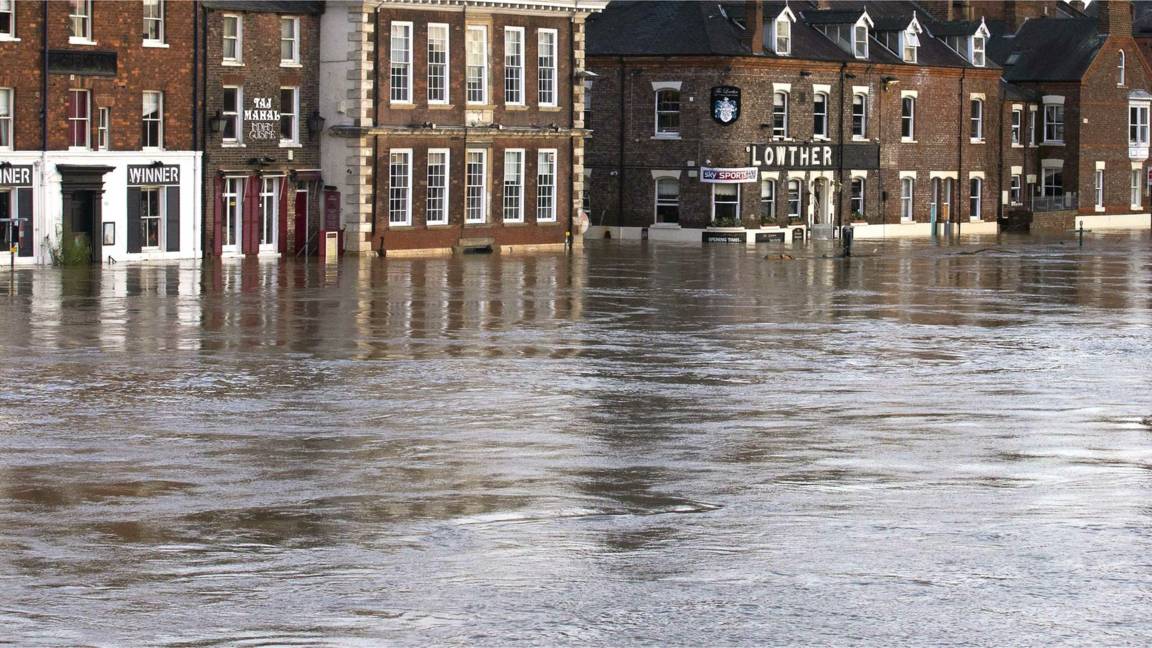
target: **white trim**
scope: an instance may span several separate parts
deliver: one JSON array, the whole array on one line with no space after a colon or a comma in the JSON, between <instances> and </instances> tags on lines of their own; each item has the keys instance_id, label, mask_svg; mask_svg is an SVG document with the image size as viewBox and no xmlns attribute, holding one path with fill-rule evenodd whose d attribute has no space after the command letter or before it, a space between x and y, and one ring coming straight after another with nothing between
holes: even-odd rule
<instances>
[{"instance_id":1,"label":"white trim","mask_svg":"<svg viewBox=\"0 0 1152 648\"><path fill-rule=\"evenodd\" d=\"M650 173L652 179L665 178L671 178L680 179L683 171L681 170L651 170Z\"/></svg>"},{"instance_id":2,"label":"white trim","mask_svg":"<svg viewBox=\"0 0 1152 648\"><path fill-rule=\"evenodd\" d=\"M490 101L490 84L491 64L490 60L491 52L487 25L479 24L466 24L464 49L465 73L465 81L464 88L466 105L488 105ZM481 68L481 92L482 96L480 100L474 100L469 97L468 81L469 67L468 56L469 50L468 35L474 32L479 32L483 37L481 42L483 58L483 64Z\"/></svg>"},{"instance_id":3,"label":"white trim","mask_svg":"<svg viewBox=\"0 0 1152 648\"><path fill-rule=\"evenodd\" d=\"M1138 170L1143 168L1143 162L1131 162L1130 165L1131 170Z\"/></svg>"},{"instance_id":4,"label":"white trim","mask_svg":"<svg viewBox=\"0 0 1152 648\"><path fill-rule=\"evenodd\" d=\"M900 95L901 99L910 97L915 99L918 98L918 90L901 90Z\"/></svg>"},{"instance_id":5,"label":"white trim","mask_svg":"<svg viewBox=\"0 0 1152 648\"><path fill-rule=\"evenodd\" d=\"M293 24L293 57L289 59L280 58L280 67L301 67L301 19L297 16L289 16L281 15L277 27L278 31L277 46L278 50L282 44L283 38L279 31L284 20L291 20Z\"/></svg>"},{"instance_id":6,"label":"white trim","mask_svg":"<svg viewBox=\"0 0 1152 648\"><path fill-rule=\"evenodd\" d=\"M504 74L502 80L503 96L505 105L518 107L527 105L526 90L526 54L527 48L525 40L525 28L520 26L505 26L503 30L504 42L502 67ZM520 58L518 87L514 88L519 94L519 100L509 101L507 97L508 91L508 72L518 68L509 65L509 37L514 34L518 34L520 46L519 57Z\"/></svg>"},{"instance_id":7,"label":"white trim","mask_svg":"<svg viewBox=\"0 0 1152 648\"><path fill-rule=\"evenodd\" d=\"M1105 170L1106 168L1106 162L1104 161L1096 161L1095 164L1094 169L1097 170ZM1018 167L1012 167L1015 168L1020 168Z\"/></svg>"},{"instance_id":8,"label":"white trim","mask_svg":"<svg viewBox=\"0 0 1152 648\"><path fill-rule=\"evenodd\" d=\"M655 82L651 82L652 90L655 92L662 90L669 89L680 91L682 86L682 81L669 81Z\"/></svg>"},{"instance_id":9,"label":"white trim","mask_svg":"<svg viewBox=\"0 0 1152 648\"><path fill-rule=\"evenodd\" d=\"M773 94L780 92L791 93L791 83L787 83L773 82L772 84Z\"/></svg>"},{"instance_id":10,"label":"white trim","mask_svg":"<svg viewBox=\"0 0 1152 648\"><path fill-rule=\"evenodd\" d=\"M760 176L761 180L779 180L780 172L778 171L761 171Z\"/></svg>"},{"instance_id":11,"label":"white trim","mask_svg":"<svg viewBox=\"0 0 1152 648\"><path fill-rule=\"evenodd\" d=\"M411 105L414 101L414 44L415 40L414 33L414 24L410 21L394 21L389 22L388 73L389 104ZM396 36L393 31L397 28L406 29L406 60L406 89L405 96L401 98L395 98L396 87L392 82L392 69L395 64L393 56L396 52Z\"/></svg>"},{"instance_id":12,"label":"white trim","mask_svg":"<svg viewBox=\"0 0 1152 648\"><path fill-rule=\"evenodd\" d=\"M559 156L559 149L551 148L537 149L536 164L536 201L535 218L537 223L546 222L546 223L557 222L558 218L559 196L559 180L558 176ZM550 154L552 171L551 178L551 218L544 218L540 216L541 207L540 202L540 178L541 158Z\"/></svg>"},{"instance_id":13,"label":"white trim","mask_svg":"<svg viewBox=\"0 0 1152 648\"><path fill-rule=\"evenodd\" d=\"M850 178L862 178L866 179L868 176L868 170L850 170L849 173Z\"/></svg>"},{"instance_id":14,"label":"white trim","mask_svg":"<svg viewBox=\"0 0 1152 648\"><path fill-rule=\"evenodd\" d=\"M969 171L969 179L978 178L984 181L985 177L985 172L981 171Z\"/></svg>"},{"instance_id":15,"label":"white trim","mask_svg":"<svg viewBox=\"0 0 1152 648\"><path fill-rule=\"evenodd\" d=\"M471 147L465 149L464 169L465 173L463 199L464 197L464 210L465 224L481 224L490 222L490 204L491 193L489 189L490 178L489 159L489 148ZM468 175L469 155L477 152L481 157L481 165L483 173L482 182L479 186L481 191L480 196L481 202L480 206L481 216L479 220L469 218L468 211L468 191L470 187Z\"/></svg>"},{"instance_id":16,"label":"white trim","mask_svg":"<svg viewBox=\"0 0 1152 648\"><path fill-rule=\"evenodd\" d=\"M1055 159L1051 158L1041 159L1041 168L1063 168L1064 164L1064 160L1057 158Z\"/></svg>"},{"instance_id":17,"label":"white trim","mask_svg":"<svg viewBox=\"0 0 1152 648\"><path fill-rule=\"evenodd\" d=\"M1010 175L1021 175L1023 172L1023 166L1013 165L1010 168Z\"/></svg>"},{"instance_id":18,"label":"white trim","mask_svg":"<svg viewBox=\"0 0 1152 648\"><path fill-rule=\"evenodd\" d=\"M830 95L832 91L831 90L831 85L827 84L812 84L812 93L822 93Z\"/></svg>"},{"instance_id":19,"label":"white trim","mask_svg":"<svg viewBox=\"0 0 1152 648\"><path fill-rule=\"evenodd\" d=\"M918 172L916 171L898 171L899 179L904 180L902 179L909 178L916 179Z\"/></svg>"},{"instance_id":20,"label":"white trim","mask_svg":"<svg viewBox=\"0 0 1152 648\"><path fill-rule=\"evenodd\" d=\"M1036 184L1037 180L1037 174L1026 174L1025 179L1026 179L1026 183L1031 184Z\"/></svg>"},{"instance_id":21,"label":"white trim","mask_svg":"<svg viewBox=\"0 0 1152 648\"><path fill-rule=\"evenodd\" d=\"M527 193L525 179L527 166L526 161L526 150L522 148L504 148L503 153L503 176L501 184L501 200L500 209L501 223L523 223L525 219L525 197ZM507 191L510 174L510 170L515 169L516 165L509 165L509 155L519 154L518 174L519 180L516 213L511 219L507 215L509 207L508 202L509 195Z\"/></svg>"},{"instance_id":22,"label":"white trim","mask_svg":"<svg viewBox=\"0 0 1152 648\"><path fill-rule=\"evenodd\" d=\"M559 105L559 59L560 55L559 48L560 43L558 30L551 28L542 28L537 30L537 93L538 105L544 107L555 107ZM539 100L540 92L540 71L545 68L540 65L540 56L542 36L549 33L552 37L553 49L553 62L551 67L552 75L551 92L553 100L549 102Z\"/></svg>"},{"instance_id":23,"label":"white trim","mask_svg":"<svg viewBox=\"0 0 1152 648\"><path fill-rule=\"evenodd\" d=\"M1042 97L1042 104L1051 104L1064 105L1065 101L1065 97L1060 95L1046 95Z\"/></svg>"},{"instance_id":24,"label":"white trim","mask_svg":"<svg viewBox=\"0 0 1152 648\"><path fill-rule=\"evenodd\" d=\"M853 85L852 88L852 94L857 94L870 95L870 86L857 86Z\"/></svg>"},{"instance_id":25,"label":"white trim","mask_svg":"<svg viewBox=\"0 0 1152 648\"><path fill-rule=\"evenodd\" d=\"M451 149L447 148L428 148L425 162L425 225L446 225L450 222L451 202ZM444 155L444 171L443 204L444 218L441 220L429 221L427 216L428 212L428 173L430 156L435 153Z\"/></svg>"},{"instance_id":26,"label":"white trim","mask_svg":"<svg viewBox=\"0 0 1152 648\"><path fill-rule=\"evenodd\" d=\"M451 26L446 23L427 23L426 28L425 57L426 70L425 74L426 88L426 97L429 105L449 105L451 97ZM433 28L443 29L444 54L443 99L432 99L428 96L429 92L431 75L431 66L427 63L432 41L431 37ZM429 149L438 151L442 149Z\"/></svg>"},{"instance_id":27,"label":"white trim","mask_svg":"<svg viewBox=\"0 0 1152 648\"><path fill-rule=\"evenodd\" d=\"M929 179L947 179L958 180L959 174L955 171L929 171Z\"/></svg>"},{"instance_id":28,"label":"white trim","mask_svg":"<svg viewBox=\"0 0 1152 648\"><path fill-rule=\"evenodd\" d=\"M241 14L229 13L223 13L221 19L221 56L223 65L243 65L243 17ZM237 27L236 32L236 57L230 58L223 55L223 45L226 39L223 30L224 21L228 18L235 18Z\"/></svg>"},{"instance_id":29,"label":"white trim","mask_svg":"<svg viewBox=\"0 0 1152 648\"><path fill-rule=\"evenodd\" d=\"M412 199L414 179L413 166L413 148L393 148L388 150L389 159L388 164L388 174L389 182L387 202L388 227L412 226L413 208ZM396 222L392 220L392 159L393 155L405 155L407 174L404 220Z\"/></svg>"}]
</instances>

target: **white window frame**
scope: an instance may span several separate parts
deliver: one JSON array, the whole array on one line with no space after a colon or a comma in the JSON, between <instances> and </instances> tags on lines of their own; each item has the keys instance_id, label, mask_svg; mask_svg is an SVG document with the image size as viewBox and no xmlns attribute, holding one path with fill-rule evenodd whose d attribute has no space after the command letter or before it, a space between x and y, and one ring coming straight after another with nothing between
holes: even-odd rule
<instances>
[{"instance_id":1,"label":"white window frame","mask_svg":"<svg viewBox=\"0 0 1152 648\"><path fill-rule=\"evenodd\" d=\"M655 177L653 186L654 194L654 201L653 224L659 224L678 225L680 218L680 201L681 195L680 180L677 175L669 174ZM661 198L660 187L662 183L671 183L671 185L676 187L676 193L674 201L670 197ZM676 212L676 221L661 220L660 213L660 207L669 208L675 208Z\"/></svg>"},{"instance_id":2,"label":"white window frame","mask_svg":"<svg viewBox=\"0 0 1152 648\"><path fill-rule=\"evenodd\" d=\"M867 181L865 177L858 175L850 177L849 190L849 217L854 217L856 213L860 214L862 219L865 216ZM854 186L859 183L860 190L858 199L854 194ZM858 210L856 204L858 202Z\"/></svg>"},{"instance_id":3,"label":"white window frame","mask_svg":"<svg viewBox=\"0 0 1152 648\"><path fill-rule=\"evenodd\" d=\"M281 180L282 176L261 176L260 180L258 224L258 252L276 252L278 243L278 236ZM266 210L265 206L271 204L271 210Z\"/></svg>"},{"instance_id":4,"label":"white window frame","mask_svg":"<svg viewBox=\"0 0 1152 648\"><path fill-rule=\"evenodd\" d=\"M143 47L163 47L166 43L166 4L164 0L143 0L142 4L145 8L145 13L143 17ZM157 24L158 38L148 38L148 33L149 23ZM159 13L159 17L148 17L146 7L150 4L155 6Z\"/></svg>"},{"instance_id":5,"label":"white window frame","mask_svg":"<svg viewBox=\"0 0 1152 648\"><path fill-rule=\"evenodd\" d=\"M537 203L536 222L556 222L558 218L557 201L558 184L557 180L558 162L558 149L539 149L537 157Z\"/></svg>"},{"instance_id":6,"label":"white window frame","mask_svg":"<svg viewBox=\"0 0 1152 648\"><path fill-rule=\"evenodd\" d=\"M1142 187L1143 171L1139 168L1130 169L1130 192L1131 208L1138 210L1142 208L1143 197L1142 192Z\"/></svg>"},{"instance_id":7,"label":"white window frame","mask_svg":"<svg viewBox=\"0 0 1152 648\"><path fill-rule=\"evenodd\" d=\"M978 33L970 37L969 41L970 53L971 53L970 62L975 67L986 67L986 38L982 35Z\"/></svg>"},{"instance_id":8,"label":"white window frame","mask_svg":"<svg viewBox=\"0 0 1152 648\"><path fill-rule=\"evenodd\" d=\"M1041 170L1041 197L1055 197L1064 195L1064 186L1062 178L1063 174L1063 168L1056 166L1044 166ZM1059 186L1059 194L1054 190L1058 187L1053 183L1048 182L1050 178L1054 179L1058 174L1061 178L1061 182ZM1048 191L1051 186L1052 191Z\"/></svg>"},{"instance_id":9,"label":"white window frame","mask_svg":"<svg viewBox=\"0 0 1152 648\"><path fill-rule=\"evenodd\" d=\"M918 51L920 44L918 35L914 28L910 27L901 33L901 55L902 59L905 63L916 64L918 61Z\"/></svg>"},{"instance_id":10,"label":"white window frame","mask_svg":"<svg viewBox=\"0 0 1152 648\"><path fill-rule=\"evenodd\" d=\"M238 14L223 14L221 23L222 45L221 55L223 65L243 65L243 16ZM231 37L228 36L225 27L229 21L234 21L236 28L235 35ZM235 41L235 56L231 57L227 55L227 45L230 39Z\"/></svg>"},{"instance_id":11,"label":"white window frame","mask_svg":"<svg viewBox=\"0 0 1152 648\"><path fill-rule=\"evenodd\" d=\"M524 223L525 174L526 162L525 148L509 148L504 150L503 178L502 189L502 221L506 223Z\"/></svg>"},{"instance_id":12,"label":"white window frame","mask_svg":"<svg viewBox=\"0 0 1152 648\"><path fill-rule=\"evenodd\" d=\"M1023 145L1023 110L1019 108L1015 108L1011 110L1010 133L1010 141L1012 146L1018 147Z\"/></svg>"},{"instance_id":13,"label":"white window frame","mask_svg":"<svg viewBox=\"0 0 1152 648\"><path fill-rule=\"evenodd\" d=\"M803 193L803 186L801 181L795 178L791 178L787 180L786 189L787 217L790 219L800 219L802 215ZM795 186L795 192L792 191Z\"/></svg>"},{"instance_id":14,"label":"white window frame","mask_svg":"<svg viewBox=\"0 0 1152 648\"><path fill-rule=\"evenodd\" d=\"M1038 139L1037 138L1037 126L1038 120L1037 118L1038 110L1029 109L1029 117L1028 122L1029 136L1028 145L1032 147L1037 146Z\"/></svg>"},{"instance_id":15,"label":"white window frame","mask_svg":"<svg viewBox=\"0 0 1152 648\"><path fill-rule=\"evenodd\" d=\"M1129 103L1129 147L1145 147L1149 146L1149 103Z\"/></svg>"},{"instance_id":16,"label":"white window frame","mask_svg":"<svg viewBox=\"0 0 1152 648\"><path fill-rule=\"evenodd\" d=\"M1043 107L1044 112L1043 125L1043 144L1065 144L1064 131L1065 125L1064 116L1064 105L1056 103L1045 103ZM1054 119L1050 122L1049 115L1049 109L1052 109L1053 115L1058 113L1060 118L1058 122ZM1053 135L1059 134L1059 137L1049 137L1049 127L1050 123L1053 125Z\"/></svg>"},{"instance_id":17,"label":"white window frame","mask_svg":"<svg viewBox=\"0 0 1152 648\"><path fill-rule=\"evenodd\" d=\"M869 94L858 92L853 94L852 113L852 138L855 140L863 140L867 139L868 115L868 102ZM857 108L856 99L860 98L860 132L857 132L856 127Z\"/></svg>"},{"instance_id":18,"label":"white window frame","mask_svg":"<svg viewBox=\"0 0 1152 648\"><path fill-rule=\"evenodd\" d=\"M789 131L790 93L783 90L777 90L773 93L772 100L772 115L771 130L772 138L776 140L787 139ZM776 102L777 96L783 97L782 110L777 110L780 108ZM782 127L778 128L776 122L778 115L782 117Z\"/></svg>"},{"instance_id":19,"label":"white window frame","mask_svg":"<svg viewBox=\"0 0 1152 648\"><path fill-rule=\"evenodd\" d=\"M901 97L901 142L915 142L916 128L916 110L917 96L906 95ZM904 111L905 101L910 105L910 112L906 115ZM907 124L907 135L905 135L905 124Z\"/></svg>"},{"instance_id":20,"label":"white window frame","mask_svg":"<svg viewBox=\"0 0 1152 648\"><path fill-rule=\"evenodd\" d=\"M1102 210L1104 207L1104 169L1096 169L1094 172L1094 184L1095 206L1098 210Z\"/></svg>"},{"instance_id":21,"label":"white window frame","mask_svg":"<svg viewBox=\"0 0 1152 648\"><path fill-rule=\"evenodd\" d=\"M654 96L654 136L660 138L679 138L681 133L680 129L681 121L680 121L682 101L681 100L682 93L679 87L661 87L656 89ZM661 110L661 95L666 92L673 92L677 95L676 100L677 109L673 110ZM676 118L676 123L674 128L662 129L660 119L662 115L672 115L674 114Z\"/></svg>"},{"instance_id":22,"label":"white window frame","mask_svg":"<svg viewBox=\"0 0 1152 648\"><path fill-rule=\"evenodd\" d=\"M75 93L79 93L83 95L86 107L85 114L83 118L68 115L69 129L69 150L90 150L91 146L91 133L90 128L92 100L91 99L91 91L86 89L69 88L69 98ZM71 138L72 122L83 122L84 142L81 146L74 144Z\"/></svg>"},{"instance_id":23,"label":"white window frame","mask_svg":"<svg viewBox=\"0 0 1152 648\"><path fill-rule=\"evenodd\" d=\"M555 29L538 29L538 38L537 60L538 66L538 105L546 107L557 107L559 98L558 79L558 58L559 32ZM546 46L546 41L550 41L551 57L545 56Z\"/></svg>"},{"instance_id":24,"label":"white window frame","mask_svg":"<svg viewBox=\"0 0 1152 648\"><path fill-rule=\"evenodd\" d=\"M16 27L16 13L15 9L17 0L0 0L0 7L6 7L6 11L0 11L0 13L7 13L10 17L7 31L0 31L0 41L18 41Z\"/></svg>"},{"instance_id":25,"label":"white window frame","mask_svg":"<svg viewBox=\"0 0 1152 648\"><path fill-rule=\"evenodd\" d=\"M465 224L482 224L488 222L489 197L488 180L488 149L466 149L465 168ZM475 182L477 175L472 171L476 163L471 158L475 155L479 155L479 182ZM478 200L474 209L471 203L474 198Z\"/></svg>"},{"instance_id":26,"label":"white window frame","mask_svg":"<svg viewBox=\"0 0 1152 648\"><path fill-rule=\"evenodd\" d=\"M984 128L985 101L981 97L970 98L970 143L981 143L985 141ZM972 108L978 108L974 112ZM974 116L972 112L976 113Z\"/></svg>"},{"instance_id":27,"label":"white window frame","mask_svg":"<svg viewBox=\"0 0 1152 648\"><path fill-rule=\"evenodd\" d=\"M110 150L111 145L110 132L110 127L111 119L109 107L100 107L97 111L98 122L97 129L97 150L101 150L105 151Z\"/></svg>"},{"instance_id":28,"label":"white window frame","mask_svg":"<svg viewBox=\"0 0 1152 648\"><path fill-rule=\"evenodd\" d=\"M144 91L142 94L142 108L146 108L148 104L148 97L151 95L155 96L157 109L155 119L149 119L147 113L142 113L142 127L141 148L144 150L163 150L164 146L164 93L161 91ZM148 123L156 123L157 142L151 145L147 144L143 135L148 132Z\"/></svg>"},{"instance_id":29,"label":"white window frame","mask_svg":"<svg viewBox=\"0 0 1152 648\"><path fill-rule=\"evenodd\" d=\"M230 138L225 135L226 131L222 125L221 130L222 144L241 144L243 141L243 113L244 91L243 86L238 86L226 85L222 86L221 103L221 116L226 120L230 119L235 123L234 133L235 137ZM225 109L223 99L224 93L228 90L236 90L236 111L230 111Z\"/></svg>"},{"instance_id":30,"label":"white window frame","mask_svg":"<svg viewBox=\"0 0 1152 648\"><path fill-rule=\"evenodd\" d=\"M909 177L904 177L900 179L901 193L900 199L901 201L900 210L901 222L912 222L914 219L914 204L915 178Z\"/></svg>"},{"instance_id":31,"label":"white window frame","mask_svg":"<svg viewBox=\"0 0 1152 648\"><path fill-rule=\"evenodd\" d=\"M412 207L413 171L412 166L413 150L409 148L395 148L389 150L388 179L388 227L407 226L412 226ZM398 180L403 180L403 185L398 184Z\"/></svg>"},{"instance_id":32,"label":"white window frame","mask_svg":"<svg viewBox=\"0 0 1152 648\"><path fill-rule=\"evenodd\" d=\"M466 103L472 105L487 105L489 101L489 90L488 31L485 25L470 25L466 26L465 53L465 81ZM473 79L473 69L477 67L468 60L471 53L472 55L470 36L477 33L481 35L480 45L481 49L479 53L483 59L482 65L479 67L480 95L479 99L474 99L473 90L469 87Z\"/></svg>"},{"instance_id":33,"label":"white window frame","mask_svg":"<svg viewBox=\"0 0 1152 648\"><path fill-rule=\"evenodd\" d=\"M280 112L281 118L278 128L280 135L279 145L283 147L300 146L300 127L301 97L300 88L296 86L281 86L279 99L280 103ZM283 92L287 90L292 91L292 109L290 113L283 110ZM291 137L287 139L283 137L283 118L286 116L291 117Z\"/></svg>"},{"instance_id":34,"label":"white window frame","mask_svg":"<svg viewBox=\"0 0 1152 648\"><path fill-rule=\"evenodd\" d=\"M414 29L412 21L391 21L389 28L389 102L395 104L413 104L414 75L413 70ZM397 43L402 43L404 48L398 48ZM403 81L402 86L396 82Z\"/></svg>"},{"instance_id":35,"label":"white window frame","mask_svg":"<svg viewBox=\"0 0 1152 648\"><path fill-rule=\"evenodd\" d=\"M869 43L870 31L862 16L860 21L853 25L852 32L852 52L854 57L858 59L867 59L869 55ZM861 30L863 30L863 37L861 40Z\"/></svg>"},{"instance_id":36,"label":"white window frame","mask_svg":"<svg viewBox=\"0 0 1152 648\"><path fill-rule=\"evenodd\" d=\"M1022 178L1020 174L1012 174L1010 178L1009 201L1011 205L1022 205Z\"/></svg>"},{"instance_id":37,"label":"white window frame","mask_svg":"<svg viewBox=\"0 0 1152 648\"><path fill-rule=\"evenodd\" d=\"M829 116L830 98L829 93L823 92L815 92L813 95L813 139L827 140L830 136L830 123ZM817 112L818 99L823 98L823 112ZM816 132L817 118L819 116L822 132Z\"/></svg>"},{"instance_id":38,"label":"white window frame","mask_svg":"<svg viewBox=\"0 0 1152 648\"><path fill-rule=\"evenodd\" d=\"M735 227L740 227L742 224L741 203L742 193L742 184L718 184L711 184L711 199L710 203L711 217L711 222L715 222L717 218L716 211L718 194L717 189L735 188L736 192L734 201L725 200L724 205L735 205L735 217L736 223Z\"/></svg>"},{"instance_id":39,"label":"white window frame","mask_svg":"<svg viewBox=\"0 0 1152 648\"><path fill-rule=\"evenodd\" d=\"M445 23L428 23L427 28L427 100L430 105L447 105L450 101L450 73L451 63L450 34L451 30L449 25ZM433 93L434 79L438 79L442 97ZM443 53L434 48L434 44L442 43ZM443 62L433 62L433 58L442 54Z\"/></svg>"},{"instance_id":40,"label":"white window frame","mask_svg":"<svg viewBox=\"0 0 1152 648\"><path fill-rule=\"evenodd\" d=\"M88 45L95 44L92 39L92 34L93 4L92 0L69 0L69 44L84 44ZM78 19L82 27L80 34L76 34L75 30ZM83 13L76 13L77 6Z\"/></svg>"},{"instance_id":41,"label":"white window frame","mask_svg":"<svg viewBox=\"0 0 1152 648\"><path fill-rule=\"evenodd\" d=\"M280 16L280 33L279 37L280 47L280 67L299 67L301 58L301 21L299 17L295 16ZM286 59L283 56L283 46L286 41L292 42L292 50L291 57ZM290 38L285 38L283 34L283 26L285 21L290 21L292 25L292 34Z\"/></svg>"},{"instance_id":42,"label":"white window frame","mask_svg":"<svg viewBox=\"0 0 1152 648\"><path fill-rule=\"evenodd\" d=\"M792 36L791 27L792 22L786 15L782 14L774 23L773 28L773 44L775 54L779 56L791 56L791 51ZM783 47L780 46L783 42Z\"/></svg>"},{"instance_id":43,"label":"white window frame","mask_svg":"<svg viewBox=\"0 0 1152 648\"><path fill-rule=\"evenodd\" d=\"M142 186L140 190L141 203L140 208L140 242L142 251L160 251L164 245L164 229L166 218L166 188L162 186ZM146 193L155 193L158 213L146 215L144 207L145 203L144 197ZM157 235L156 240L156 245L148 245L145 233L147 221L155 221Z\"/></svg>"},{"instance_id":44,"label":"white window frame","mask_svg":"<svg viewBox=\"0 0 1152 648\"><path fill-rule=\"evenodd\" d=\"M762 221L766 216L770 219L775 219L777 207L778 185L778 181L774 178L762 178L760 184L760 214ZM767 214L765 214L765 205L767 205Z\"/></svg>"},{"instance_id":45,"label":"white window frame","mask_svg":"<svg viewBox=\"0 0 1152 648\"><path fill-rule=\"evenodd\" d=\"M243 241L244 195L247 178L232 176L225 177L222 195L222 203L224 214L222 215L221 232L222 239L220 244L222 252L241 252ZM234 224L234 239L233 243L228 243L229 223Z\"/></svg>"},{"instance_id":46,"label":"white window frame","mask_svg":"<svg viewBox=\"0 0 1152 648\"><path fill-rule=\"evenodd\" d=\"M1126 56L1124 50L1118 50L1119 55L1118 60L1118 79L1117 86L1124 86L1126 82Z\"/></svg>"},{"instance_id":47,"label":"white window frame","mask_svg":"<svg viewBox=\"0 0 1152 648\"><path fill-rule=\"evenodd\" d=\"M525 87L525 53L526 49L525 38L525 29L521 27L504 27L504 44L503 61L504 75L503 84L505 105L518 106L526 106Z\"/></svg>"},{"instance_id":48,"label":"white window frame","mask_svg":"<svg viewBox=\"0 0 1152 648\"><path fill-rule=\"evenodd\" d=\"M447 148L429 148L426 169L426 203L425 207L426 225L445 225L449 223L451 151ZM433 156L443 155L442 162L433 163ZM441 173L435 175L433 170L442 167ZM433 177L438 177L441 184L434 183ZM439 195L433 193L439 191Z\"/></svg>"},{"instance_id":49,"label":"white window frame","mask_svg":"<svg viewBox=\"0 0 1152 648\"><path fill-rule=\"evenodd\" d=\"M14 88L0 88L0 150L9 151L13 150L14 146L13 138L14 136Z\"/></svg>"},{"instance_id":50,"label":"white window frame","mask_svg":"<svg viewBox=\"0 0 1152 648\"><path fill-rule=\"evenodd\" d=\"M983 178L979 177L969 177L970 190L969 201L969 216L971 221L978 221L982 219L983 213Z\"/></svg>"}]
</instances>

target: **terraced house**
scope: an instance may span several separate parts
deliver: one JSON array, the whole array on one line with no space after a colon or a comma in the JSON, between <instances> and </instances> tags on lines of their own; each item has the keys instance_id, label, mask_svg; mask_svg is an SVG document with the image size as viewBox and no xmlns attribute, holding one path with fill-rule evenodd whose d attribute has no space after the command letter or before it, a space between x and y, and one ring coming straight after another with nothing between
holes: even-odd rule
<instances>
[{"instance_id":1,"label":"terraced house","mask_svg":"<svg viewBox=\"0 0 1152 648\"><path fill-rule=\"evenodd\" d=\"M154 0L72 0L65 2L10 0L0 3L0 54L6 63L0 68L0 263L46 263L63 254L84 256L96 262L194 258L201 256L200 154L195 144L194 45L195 3Z\"/></svg>"}]
</instances>

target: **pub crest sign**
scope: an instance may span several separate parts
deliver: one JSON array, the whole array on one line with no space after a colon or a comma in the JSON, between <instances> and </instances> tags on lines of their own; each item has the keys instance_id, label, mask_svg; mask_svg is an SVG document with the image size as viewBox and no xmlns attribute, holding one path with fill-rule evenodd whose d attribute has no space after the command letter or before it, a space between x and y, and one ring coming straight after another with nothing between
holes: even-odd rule
<instances>
[{"instance_id":1,"label":"pub crest sign","mask_svg":"<svg viewBox=\"0 0 1152 648\"><path fill-rule=\"evenodd\" d=\"M711 89L711 109L713 120L722 125L730 125L739 119L741 108L741 88L730 86L716 86Z\"/></svg>"}]
</instances>

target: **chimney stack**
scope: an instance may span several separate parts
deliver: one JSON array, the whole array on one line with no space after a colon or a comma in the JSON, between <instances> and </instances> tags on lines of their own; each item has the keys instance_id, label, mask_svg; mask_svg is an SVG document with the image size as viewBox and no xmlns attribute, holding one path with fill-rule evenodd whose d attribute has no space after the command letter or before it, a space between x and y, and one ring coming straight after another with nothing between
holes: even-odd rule
<instances>
[{"instance_id":1,"label":"chimney stack","mask_svg":"<svg viewBox=\"0 0 1152 648\"><path fill-rule=\"evenodd\" d=\"M1085 11L1086 6L1084 0L1069 0L1069 5L1074 9L1082 13Z\"/></svg>"},{"instance_id":2,"label":"chimney stack","mask_svg":"<svg viewBox=\"0 0 1152 648\"><path fill-rule=\"evenodd\" d=\"M758 55L762 53L764 49L764 12L762 0L745 0L745 23L746 27L745 38L749 47L750 51L754 55Z\"/></svg>"},{"instance_id":3,"label":"chimney stack","mask_svg":"<svg viewBox=\"0 0 1152 648\"><path fill-rule=\"evenodd\" d=\"M1093 0L1098 6L1098 32L1116 36L1132 36L1132 6L1130 0Z\"/></svg>"}]
</instances>

